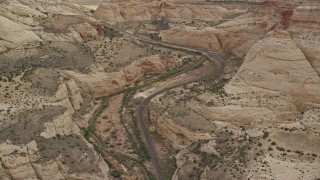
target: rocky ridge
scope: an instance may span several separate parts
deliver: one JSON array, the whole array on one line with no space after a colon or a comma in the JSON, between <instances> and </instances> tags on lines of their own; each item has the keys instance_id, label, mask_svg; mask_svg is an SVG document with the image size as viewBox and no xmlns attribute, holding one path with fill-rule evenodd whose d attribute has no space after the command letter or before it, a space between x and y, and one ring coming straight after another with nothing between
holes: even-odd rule
<instances>
[{"instance_id":1,"label":"rocky ridge","mask_svg":"<svg viewBox=\"0 0 320 180\"><path fill-rule=\"evenodd\" d=\"M152 127L177 150L176 159L177 168L172 179L187 179L196 174L198 179L219 178L234 178L236 173L240 177L257 179L266 178L282 179L286 177L293 179L297 177L311 179L319 177L319 156L318 151L320 116L319 108L320 100L318 96L320 80L318 14L318 1L310 1L297 7L293 5L283 6L279 3L265 3L246 10L229 10L218 5L191 5L168 3L102 4L95 13L98 18L120 24L136 22L169 20L169 28L159 30L159 37L164 41L200 49L231 52L246 59L237 73L225 75L223 81L228 81L227 85L217 91L208 89L211 84L196 83L179 89L175 94L170 92L158 98L153 102L151 111ZM126 38L107 30L95 19L86 15L90 11L83 7L66 1L22 0L0 2L0 53L1 63L0 110L1 137L0 152L1 159L0 176L7 179L109 179L110 168L95 151L92 145L83 137L81 128L87 127L88 121L100 104L92 99L118 92L146 77L173 69L180 65L184 58L144 46L129 42ZM232 164L245 160L246 164ZM232 171L240 168L242 173ZM46 89L45 94L38 89ZM33 69L33 65L42 67ZM284 168L288 173L279 170ZM149 52L143 52L147 47Z\"/></svg>"},{"instance_id":2,"label":"rocky ridge","mask_svg":"<svg viewBox=\"0 0 320 180\"><path fill-rule=\"evenodd\" d=\"M109 73L103 73L81 74L70 71L63 71L62 73L71 78L74 79L81 88L86 94L89 94L94 97L108 96L112 94L120 91L126 87L130 86L135 82L143 77L144 75L161 73L166 71L170 69L176 68L181 61L181 59L177 58L173 58L165 60L161 60L159 56L151 56L142 58L138 60L132 64L128 66L123 69L121 69L117 72Z\"/></svg>"},{"instance_id":3,"label":"rocky ridge","mask_svg":"<svg viewBox=\"0 0 320 180\"><path fill-rule=\"evenodd\" d=\"M177 4L165 2L159 3L148 3L126 4L101 4L96 11L95 14L99 19L106 20L112 22L118 22L118 23L130 21L146 21L155 20L161 18L170 18L191 19L210 20L214 20L219 17L238 12L236 11L229 11L226 9L218 6L208 5L210 6L200 5L195 5Z\"/></svg>"},{"instance_id":4,"label":"rocky ridge","mask_svg":"<svg viewBox=\"0 0 320 180\"><path fill-rule=\"evenodd\" d=\"M319 125L318 119L319 115L320 100L317 95L320 88L320 81L319 77L302 52L295 44L288 32L283 31L275 33L269 33L269 37L257 42L249 51L244 62L238 72L228 83L220 95L213 94L206 92L197 95L196 101L185 102L185 110L176 110L180 115L178 116L170 110L153 112L152 119L158 133L171 142L176 148L181 149L177 157L177 170L173 176L177 179L183 178L192 162L202 162L200 152L220 157L225 153L219 147L220 130L227 129L234 135L242 137L240 127L244 127L247 138L253 138L262 137L267 130L272 140L277 142L278 146L288 150L288 152L301 150L305 153L312 154L317 154L313 143L306 143L301 147L293 141L288 142L289 134L282 134L279 128L296 129L292 134L292 139L309 136L311 142L320 140L317 136ZM316 158L310 161L308 167L301 164L308 161L303 159L296 161L293 155L283 158L275 153L270 154L270 150L260 150L261 160L255 161L250 160L246 165L245 172L241 177L250 178L260 178L264 176L280 179L289 175L287 173L276 171L280 167L284 168L285 164L295 161L289 166L296 167L287 169L290 173L300 177L313 178L319 176L318 171L319 163ZM161 104L162 110L180 101L161 97L161 101L154 101L155 104ZM216 176L220 172L215 168L203 168L201 176L205 179L209 176ZM259 166L259 163L266 161L271 170L266 172L256 171L255 167ZM198 142L204 142L196 152L190 150ZM193 120L197 119L197 125L188 126ZM262 141L262 147L267 148L269 144ZM310 174L303 176L304 170L310 170ZM310 135L303 133L302 129L308 129ZM159 109L159 105L153 105L153 109ZM207 106L208 102L215 106ZM180 120L179 116L183 117L184 121ZM208 127L212 132L206 130Z\"/></svg>"}]
</instances>

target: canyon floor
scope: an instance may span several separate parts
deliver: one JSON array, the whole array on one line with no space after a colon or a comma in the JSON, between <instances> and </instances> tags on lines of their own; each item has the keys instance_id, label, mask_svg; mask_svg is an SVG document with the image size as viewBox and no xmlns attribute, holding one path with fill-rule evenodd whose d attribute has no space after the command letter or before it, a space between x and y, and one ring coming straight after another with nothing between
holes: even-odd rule
<instances>
[{"instance_id":1,"label":"canyon floor","mask_svg":"<svg viewBox=\"0 0 320 180\"><path fill-rule=\"evenodd\" d=\"M233 179L320 180L320 2L316 0L256 0L252 1L180 0L155 1L151 0L51 0L0 0L0 179L101 179L173 179L229 180Z\"/></svg>"}]
</instances>

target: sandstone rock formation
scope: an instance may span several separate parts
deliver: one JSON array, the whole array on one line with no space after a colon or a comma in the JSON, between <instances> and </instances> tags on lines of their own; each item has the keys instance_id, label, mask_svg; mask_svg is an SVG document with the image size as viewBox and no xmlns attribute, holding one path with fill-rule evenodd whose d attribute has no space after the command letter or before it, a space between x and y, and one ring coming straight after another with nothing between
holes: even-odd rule
<instances>
[{"instance_id":1,"label":"sandstone rock formation","mask_svg":"<svg viewBox=\"0 0 320 180\"><path fill-rule=\"evenodd\" d=\"M155 125L155 129L158 133L162 134L164 138L168 139L175 147L182 148L180 149L185 148L189 146L194 142L201 140L207 140L212 139L212 135L211 137L210 134L206 133L194 133L185 128L178 125L172 120L167 117L161 116L160 118L155 112L151 113L151 120L154 125Z\"/></svg>"},{"instance_id":2,"label":"sandstone rock formation","mask_svg":"<svg viewBox=\"0 0 320 180\"><path fill-rule=\"evenodd\" d=\"M229 100L224 106L211 108L204 108L211 111L200 110L202 114L206 114L215 119L219 119L234 124L253 124L258 123L285 122L292 118L295 118L299 113L304 112L313 107L313 104L319 104L320 100L317 95L320 80L316 73L304 55L291 39L287 32L282 32L276 34L269 38L263 40L253 46L247 55L244 63L236 75L225 88L225 91L232 96L240 96L242 100Z\"/></svg>"},{"instance_id":3,"label":"sandstone rock formation","mask_svg":"<svg viewBox=\"0 0 320 180\"><path fill-rule=\"evenodd\" d=\"M32 43L36 45L40 42L57 41L77 42L81 42L90 40L98 35L96 28L92 22L93 19L82 17L83 13L78 7L66 2L51 2L38 0L30 1L9 1L0 5L0 43L1 41L0 52L4 52L9 49L20 47L24 44L30 44ZM73 16L81 20L76 23L66 27L69 32L56 34L55 33L43 31L46 27L39 23L39 18L40 19L50 22L51 20L56 18L49 15L66 16ZM64 26L63 24L68 24L70 20L72 23L72 18L65 19L65 22L53 22L53 26ZM50 27L51 32L54 27Z\"/></svg>"},{"instance_id":4,"label":"sandstone rock formation","mask_svg":"<svg viewBox=\"0 0 320 180\"><path fill-rule=\"evenodd\" d=\"M171 98L161 97L162 101L154 101L153 110L151 116L156 130L165 138L172 142L180 151L177 157L177 163L178 167L173 177L175 179L187 178L186 173L193 168L199 168L198 164L205 162L207 158L219 159L209 166L201 166L201 178L221 176L228 177L227 170L222 173L222 169L216 168L221 160L221 166L229 161L223 158L231 158L233 149L229 141L238 146L236 139L242 139L243 134L247 138L252 138L267 137L277 145L278 149L285 148L290 155L283 158L279 150L272 151L273 147L268 147L270 142L261 140L259 154L263 154L260 160L250 160L245 163L245 173L241 177L258 179L264 177L276 178L280 179L293 173L297 176L312 178L319 176L319 162L316 157L309 162L306 157L296 161L296 153L302 151L308 154L316 153L316 147L314 141L319 141L317 134L319 127L318 119L319 115L320 101L318 94L320 87L320 78L303 53L293 40L287 31L269 32L267 38L259 41L251 47L245 58L244 62L236 74L229 82L220 93L200 92L195 93L196 99L181 103L185 99L176 95ZM266 161L271 170L265 172L257 168ZM175 106L184 106L186 110L175 113L170 110ZM240 157L251 156L253 150L248 149L245 153L240 153ZM277 171L280 167L286 168L289 173ZM308 139L304 144L297 143L300 139ZM198 114L199 116L187 116L186 112ZM308 170L313 173L303 175L303 170ZM230 138L222 140L218 140L226 135ZM286 128L288 133L281 131ZM235 157L239 157L236 150ZM311 132L306 134L306 129ZM266 131L271 135L265 135ZM212 131L207 131L207 127ZM206 131L207 136L203 136ZM201 154L205 154L202 158Z\"/></svg>"},{"instance_id":5,"label":"sandstone rock formation","mask_svg":"<svg viewBox=\"0 0 320 180\"><path fill-rule=\"evenodd\" d=\"M320 73L320 59L318 55L320 51L319 50L320 46L319 41L319 31L318 33L319 25L320 13L319 9L320 5L318 1L307 1L302 4L302 6L298 6L294 11L292 18L293 22L291 26L288 30L299 48L300 48L311 64L319 75Z\"/></svg>"},{"instance_id":6,"label":"sandstone rock formation","mask_svg":"<svg viewBox=\"0 0 320 180\"><path fill-rule=\"evenodd\" d=\"M263 17L254 19L248 15L221 24L215 27L208 27L198 28L186 26L176 26L169 28L171 29L161 31L159 35L163 41L174 43L195 48L217 51L225 50L230 51L240 56L245 55L253 44L264 37L268 28L270 27L272 22L267 22L268 16Z\"/></svg>"},{"instance_id":7,"label":"sandstone rock formation","mask_svg":"<svg viewBox=\"0 0 320 180\"><path fill-rule=\"evenodd\" d=\"M223 50L229 51L240 56L244 56L249 50L253 44L265 37L267 32L272 30L277 27L280 20L280 16L273 16L273 14L267 10L260 10L264 12L259 11L255 12L249 12L212 27L201 27L177 26L172 26L167 30L162 30L159 35L163 41L165 41L179 44L198 48L202 49L218 51Z\"/></svg>"},{"instance_id":8,"label":"sandstone rock formation","mask_svg":"<svg viewBox=\"0 0 320 180\"><path fill-rule=\"evenodd\" d=\"M250 81L250 86L254 86L255 88L260 88L274 91L287 92L289 93L298 90L301 88L311 96L314 96L310 99L304 99L311 102L312 102L316 94L316 90L320 79L317 76L304 55L291 39L289 34L286 31L277 33L271 37L261 41L259 44L253 46L247 55L244 63L238 74L238 78L233 79L230 83L230 85L239 87L243 85L247 86ZM260 68L251 63L257 63L261 64L264 63L267 65L259 66L264 68L262 69L255 69ZM286 76L289 76L291 80L287 80ZM253 80L257 78L260 80L258 82ZM267 78L265 80L258 78L259 77ZM305 70L300 72L300 68ZM246 91L251 91L251 89L246 89ZM268 84L263 84L264 82L268 82ZM306 73L303 75L300 73ZM281 61L286 61L285 63ZM300 74L298 75L298 70Z\"/></svg>"},{"instance_id":9,"label":"sandstone rock formation","mask_svg":"<svg viewBox=\"0 0 320 180\"><path fill-rule=\"evenodd\" d=\"M0 17L0 38L3 43L1 44L4 45L8 48L8 47L12 48L17 46L18 45L35 42L40 42L42 41L35 33L31 31L26 29L26 27L11 20L5 17L1 16Z\"/></svg>"},{"instance_id":10,"label":"sandstone rock formation","mask_svg":"<svg viewBox=\"0 0 320 180\"><path fill-rule=\"evenodd\" d=\"M69 2L74 3L85 5L87 4L90 5L95 4L99 4L105 1L109 1L107 0L68 0Z\"/></svg>"},{"instance_id":11,"label":"sandstone rock formation","mask_svg":"<svg viewBox=\"0 0 320 180\"><path fill-rule=\"evenodd\" d=\"M11 142L4 142L0 144L0 153L2 164L0 171L2 171L1 178L8 179L68 179L72 178L83 179L94 179L98 180L108 178L107 172L109 171L102 166L106 166L105 162L100 160L102 159L97 156L96 162L101 166L103 173L98 175L97 174L93 175L86 173L68 173L68 167L61 162L63 162L63 158L54 159L48 162L43 163L39 163L40 156L39 155L37 144L34 140L28 144L19 146L11 144Z\"/></svg>"},{"instance_id":12,"label":"sandstone rock formation","mask_svg":"<svg viewBox=\"0 0 320 180\"><path fill-rule=\"evenodd\" d=\"M160 3L149 3L127 4L101 4L96 11L95 14L99 19L101 19L113 22L141 21L146 21L154 20L158 19L162 17L172 18L189 19L196 19L209 21L214 20L221 17L225 15L232 14L233 12L226 9L218 6L190 5L180 4L176 4L164 2Z\"/></svg>"},{"instance_id":13,"label":"sandstone rock formation","mask_svg":"<svg viewBox=\"0 0 320 180\"><path fill-rule=\"evenodd\" d=\"M55 71L53 66L49 67L53 59L67 61L68 58L59 56L66 52L61 51L57 54L52 53L52 47L44 50L49 43L59 49L64 42L71 42L64 44L63 51L72 49L78 53L77 42L84 42L95 39L98 35L96 28L97 23L93 23L94 19L85 17L81 9L65 1L52 1L34 0L28 1L21 0L0 2L0 36L1 82L0 89L1 93L0 102L1 131L0 154L0 179L109 179L109 168L101 156L96 153L92 145L82 137L80 127L86 127L88 118L83 122L74 118L75 113L79 111L83 104L83 94L74 80L63 77ZM5 93L5 86L10 87L11 95ZM65 18L63 23L56 23L60 17ZM34 68L28 68L28 57ZM48 89L42 93L41 88ZM46 51L43 55L40 51ZM37 61L39 66L35 68Z\"/></svg>"},{"instance_id":14,"label":"sandstone rock formation","mask_svg":"<svg viewBox=\"0 0 320 180\"><path fill-rule=\"evenodd\" d=\"M82 40L86 41L91 40L96 37L98 36L98 31L96 29L86 22L85 23L79 24L78 24L71 26L71 30L72 29L78 33L80 34Z\"/></svg>"},{"instance_id":15,"label":"sandstone rock formation","mask_svg":"<svg viewBox=\"0 0 320 180\"><path fill-rule=\"evenodd\" d=\"M270 179L299 178L314 179L320 176L319 150L320 114L320 63L319 2L296 0L288 2L284 0L267 1L251 0L235 4L214 3L197 0L201 5L189 0L172 0L161 2L124 1L102 4L94 13L80 4L99 4L108 0L11 0L0 0L0 160L0 179L110 179L109 174L119 175L116 169L124 173L122 178L134 177L139 178L152 171L149 161L139 151L141 146L138 134L131 126L137 101L130 101L130 97L145 97L161 88L191 79L203 73L201 68L155 85L138 96L128 93L117 96L106 111L96 98L115 94L136 83L143 84L140 80L164 73L187 62L195 56L184 58L185 52L171 51L162 46L150 45L138 40L127 34L122 34L103 26L103 20L115 23L125 31L167 42L197 49L226 52L226 71L233 68L228 66L228 61L237 60L238 68L242 62L236 55L246 58L239 71L226 75L220 80L195 82L165 93L150 103L151 133L156 130L152 137L160 134L165 140L163 144L156 141L159 157L172 162L176 160L177 167L172 179L235 179L237 175L244 179ZM124 164L115 157L101 157L96 151L98 147L92 147L93 140L104 150L117 151L131 157ZM97 121L98 136L102 138L101 143L86 134L89 120L94 118L102 110L102 114ZM143 162L146 168L137 167L135 162ZM110 158L112 166L110 170L105 160ZM133 157L140 161L131 162Z\"/></svg>"},{"instance_id":16,"label":"sandstone rock formation","mask_svg":"<svg viewBox=\"0 0 320 180\"><path fill-rule=\"evenodd\" d=\"M63 73L75 80L79 85L84 92L91 95L91 96L96 97L107 96L112 94L118 92L127 86L131 85L145 75L150 74L155 74L164 72L169 69L174 68L177 66L180 60L178 58L174 58L165 60L161 60L159 56L149 56L151 57L146 57L139 60L126 67L120 71L112 73L93 73L88 75L86 74L81 74L69 71L63 71Z\"/></svg>"},{"instance_id":17,"label":"sandstone rock formation","mask_svg":"<svg viewBox=\"0 0 320 180\"><path fill-rule=\"evenodd\" d=\"M303 3L302 6L297 6L299 7L295 8L293 15L292 20L297 21L305 21L309 22L318 23L320 22L320 4L318 1L314 1L310 0Z\"/></svg>"},{"instance_id":18,"label":"sandstone rock formation","mask_svg":"<svg viewBox=\"0 0 320 180\"><path fill-rule=\"evenodd\" d=\"M173 27L168 30L161 31L159 36L160 36L162 41L168 42L181 45L197 48L208 50L217 51L221 51L221 46L219 41L216 35L217 34L219 33L219 30L214 28L209 28L199 29L191 27L185 26L175 26L177 27Z\"/></svg>"}]
</instances>

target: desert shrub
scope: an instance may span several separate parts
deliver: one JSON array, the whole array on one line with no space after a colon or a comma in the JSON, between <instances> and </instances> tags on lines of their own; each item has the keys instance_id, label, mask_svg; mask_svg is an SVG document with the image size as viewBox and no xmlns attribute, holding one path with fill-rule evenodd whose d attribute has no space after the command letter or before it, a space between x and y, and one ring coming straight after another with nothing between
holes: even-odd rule
<instances>
[{"instance_id":1,"label":"desert shrub","mask_svg":"<svg viewBox=\"0 0 320 180\"><path fill-rule=\"evenodd\" d=\"M118 178L121 177L121 171L117 170L118 169L113 169L112 171L111 169L111 174L114 178Z\"/></svg>"}]
</instances>

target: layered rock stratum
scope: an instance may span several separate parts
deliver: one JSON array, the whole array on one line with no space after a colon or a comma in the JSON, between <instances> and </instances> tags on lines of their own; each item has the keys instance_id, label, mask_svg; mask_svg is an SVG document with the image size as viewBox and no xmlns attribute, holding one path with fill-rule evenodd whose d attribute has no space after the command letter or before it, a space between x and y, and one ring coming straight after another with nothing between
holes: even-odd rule
<instances>
[{"instance_id":1,"label":"layered rock stratum","mask_svg":"<svg viewBox=\"0 0 320 180\"><path fill-rule=\"evenodd\" d=\"M115 179L122 175L124 179L142 179L154 171L148 159L130 160L141 158L141 152L135 150L133 141L141 142L134 117L136 106L142 98L162 88L193 77L192 73L183 74L173 79L162 79L159 83L138 91L140 97L121 92L137 85L143 85L145 80L154 80L156 76L174 70L199 58L195 55L145 43L127 34L120 33L104 24L104 20L135 36L152 39L195 49L217 52L226 59L225 74L219 79L192 83L164 93L154 99L149 107L150 133L154 139L160 159L168 164L167 171L174 179L316 179L320 177L319 145L320 121L320 59L319 2L315 0L235 1L205 1L173 0L160 2L148 1L115 1L111 3L105 0L52 0L0 0L0 163L0 179ZM88 125L95 119L100 120L95 125L102 139L100 147L93 135L88 138ZM114 96L106 111L99 109L107 102L98 98ZM193 74L205 73L202 68ZM208 61L198 68L209 65ZM114 152L126 154L120 156Z\"/></svg>"},{"instance_id":2,"label":"layered rock stratum","mask_svg":"<svg viewBox=\"0 0 320 180\"><path fill-rule=\"evenodd\" d=\"M235 162L238 157L237 152L233 152L231 145L226 145L226 139L221 142L221 138L226 136L222 132L232 132L231 139L237 137L241 139L244 133L247 138L260 142L258 156L253 160L255 149L247 150L245 154L239 155L244 157L251 156L244 164L242 177L257 179L265 177L277 179L301 177L308 179L313 179L319 176L319 162L317 158L301 157L297 159L295 154L299 151L316 157L318 145L314 142L320 141L318 135L319 124L319 110L320 100L318 96L320 78L307 59L291 38L289 33L285 31L270 33L267 38L259 41L251 47L243 63L237 73L228 83L220 95L207 92L196 94L196 100L181 103L184 95L163 97L154 101L153 109L162 109L158 113L153 112L151 117L158 133L171 142L176 148L180 149L180 153L176 157L178 167L173 179L185 178L184 174L192 166L202 169L201 179L211 179L208 177L219 177L220 170L227 167L229 160L215 161L210 166L204 167L199 166L205 159L212 156L218 159L225 158L226 154ZM287 152L285 158L270 146L271 141L276 143L277 148ZM260 163L266 164L269 170L265 171L259 170ZM245 149L244 142L232 141ZM231 178L226 170L223 178ZM305 138L309 139L302 144L297 142ZM195 151L194 144L198 144L199 150ZM279 168L285 168L287 171L278 171ZM303 171L310 171L308 175L304 175ZM258 139L264 136L268 141ZM224 145L228 149L219 149ZM208 103L215 104L208 107ZM243 127L244 131L238 128ZM282 128L287 130L282 132Z\"/></svg>"},{"instance_id":3,"label":"layered rock stratum","mask_svg":"<svg viewBox=\"0 0 320 180\"><path fill-rule=\"evenodd\" d=\"M95 13L98 18L113 22L139 21L154 20L161 18L169 18L192 19L209 20L214 20L228 14L236 13L238 11L229 11L226 9L219 6L214 6L210 5L208 6L179 4L175 4L164 2L156 3L149 3L127 4L103 4L99 6Z\"/></svg>"}]
</instances>

